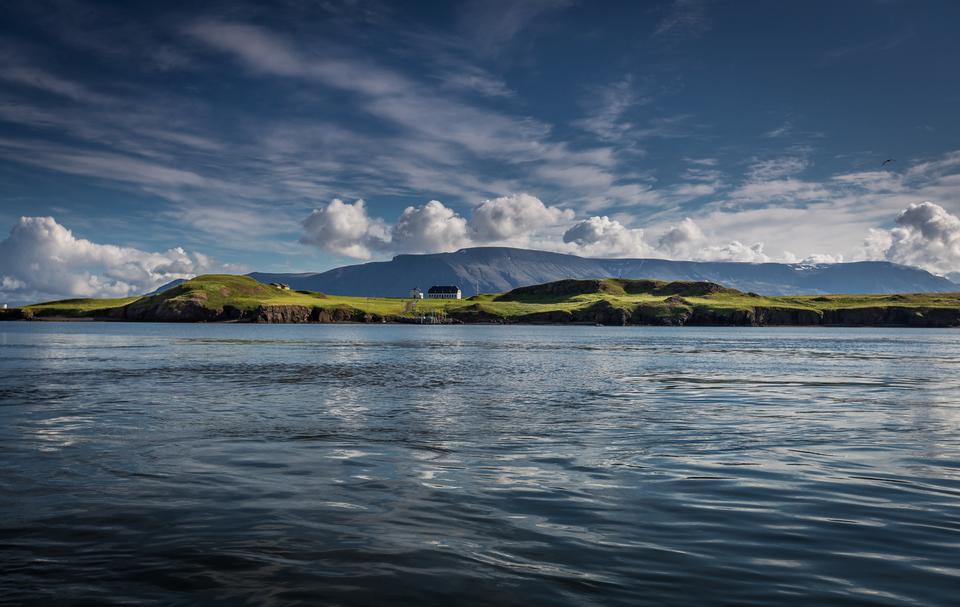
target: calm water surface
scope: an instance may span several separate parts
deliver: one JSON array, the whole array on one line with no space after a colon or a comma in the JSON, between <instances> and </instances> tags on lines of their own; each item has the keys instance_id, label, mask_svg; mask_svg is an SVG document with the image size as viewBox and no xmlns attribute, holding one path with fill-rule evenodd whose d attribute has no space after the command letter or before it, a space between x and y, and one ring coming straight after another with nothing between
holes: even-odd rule
<instances>
[{"instance_id":1,"label":"calm water surface","mask_svg":"<svg viewBox=\"0 0 960 607\"><path fill-rule=\"evenodd\" d=\"M0 603L172 604L751 605L957 605L960 594L960 332L931 330L198 325L4 323L0 325Z\"/></svg>"}]
</instances>

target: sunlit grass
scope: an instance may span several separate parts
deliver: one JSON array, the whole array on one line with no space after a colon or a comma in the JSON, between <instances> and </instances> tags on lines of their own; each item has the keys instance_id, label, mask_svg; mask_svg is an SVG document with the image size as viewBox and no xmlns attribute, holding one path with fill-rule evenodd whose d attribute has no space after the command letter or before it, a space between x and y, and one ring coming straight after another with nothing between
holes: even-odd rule
<instances>
[{"instance_id":1,"label":"sunlit grass","mask_svg":"<svg viewBox=\"0 0 960 607\"><path fill-rule=\"evenodd\" d=\"M892 307L960 308L960 293L932 293L877 295L822 295L773 297L744 293L731 289L706 292L717 287L707 283L648 281L609 279L594 281L567 281L579 288L596 288L597 292L566 294L562 291L546 292L535 287L516 290L506 294L483 294L461 300L416 300L415 305L407 298L337 296L303 291L284 290L260 283L246 276L222 275L204 275L157 295L115 299L70 299L30 305L23 308L35 316L88 317L108 316L112 310L129 305L138 307L180 302L188 302L212 309L221 309L227 306L249 311L265 306L304 306L310 308L349 308L380 317L408 317L420 315L443 315L465 310L478 311L507 320L533 313L580 310L604 300L616 307L631 311L642 304L667 314L678 308L704 307L722 310L750 310L760 307L821 311L835 309L874 307Z\"/></svg>"}]
</instances>

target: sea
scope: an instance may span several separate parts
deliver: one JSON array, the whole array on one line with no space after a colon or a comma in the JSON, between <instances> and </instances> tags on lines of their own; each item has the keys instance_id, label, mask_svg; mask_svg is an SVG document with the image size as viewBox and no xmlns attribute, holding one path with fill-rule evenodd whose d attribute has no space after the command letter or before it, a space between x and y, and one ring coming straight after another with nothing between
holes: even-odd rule
<instances>
[{"instance_id":1,"label":"sea","mask_svg":"<svg viewBox=\"0 0 960 607\"><path fill-rule=\"evenodd\" d=\"M0 605L699 605L880 605L955 606L960 604L960 330L819 328L649 328L641 327L172 324L0 322Z\"/></svg>"}]
</instances>

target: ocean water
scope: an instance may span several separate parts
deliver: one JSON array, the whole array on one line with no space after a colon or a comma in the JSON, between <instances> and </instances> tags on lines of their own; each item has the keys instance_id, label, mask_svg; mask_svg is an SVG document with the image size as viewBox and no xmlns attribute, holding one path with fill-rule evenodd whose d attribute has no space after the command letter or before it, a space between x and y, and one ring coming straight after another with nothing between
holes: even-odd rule
<instances>
[{"instance_id":1,"label":"ocean water","mask_svg":"<svg viewBox=\"0 0 960 607\"><path fill-rule=\"evenodd\" d=\"M0 323L0 602L7 604L268 605L958 605L960 586L960 332L941 330L288 325L171 325L104 323Z\"/></svg>"}]
</instances>

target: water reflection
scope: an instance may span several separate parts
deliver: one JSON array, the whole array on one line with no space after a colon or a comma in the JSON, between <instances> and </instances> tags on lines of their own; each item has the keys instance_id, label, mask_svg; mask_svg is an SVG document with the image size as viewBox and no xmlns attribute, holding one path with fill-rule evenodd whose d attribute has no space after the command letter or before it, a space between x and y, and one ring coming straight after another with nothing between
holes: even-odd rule
<instances>
[{"instance_id":1,"label":"water reflection","mask_svg":"<svg viewBox=\"0 0 960 607\"><path fill-rule=\"evenodd\" d=\"M0 330L0 538L0 590L9 602L214 603L455 604L900 604L951 605L960 578L954 561L960 547L960 347L952 331L647 329L631 328L158 325L7 323Z\"/></svg>"}]
</instances>

